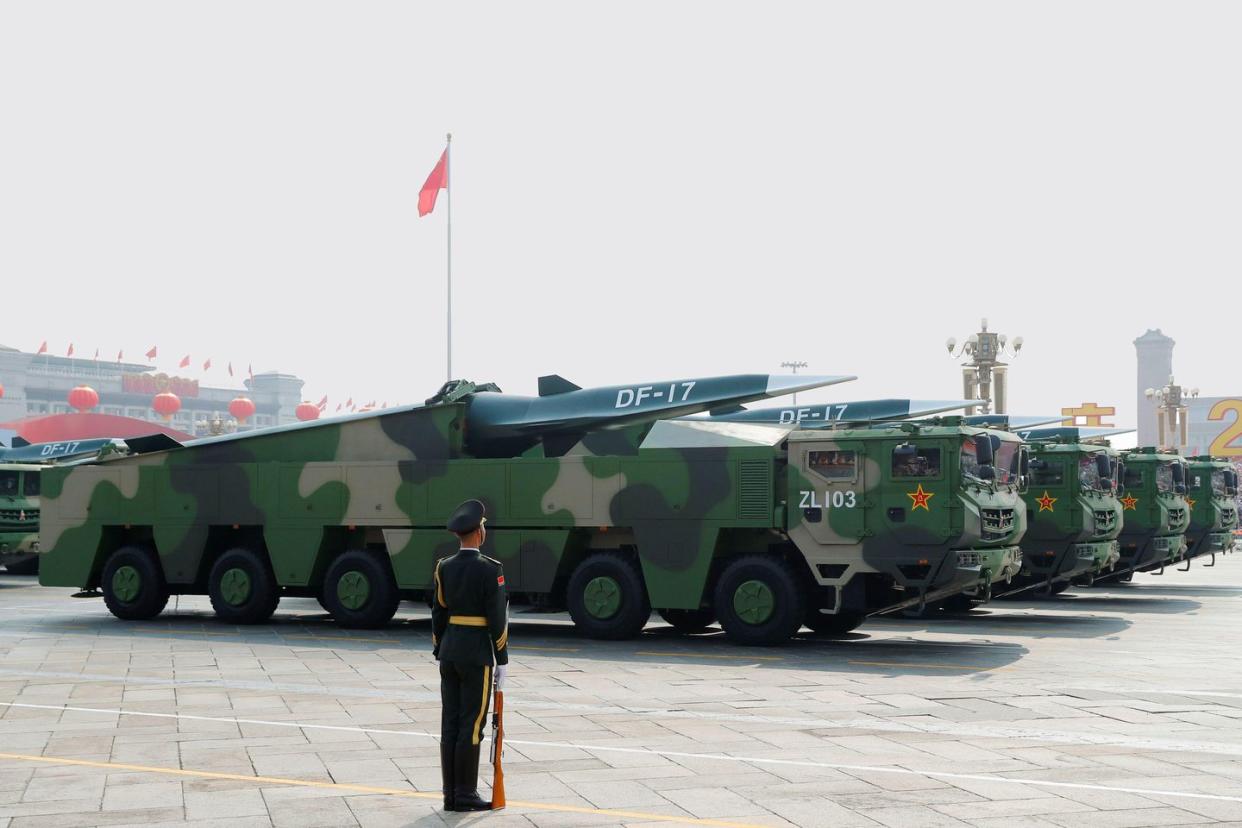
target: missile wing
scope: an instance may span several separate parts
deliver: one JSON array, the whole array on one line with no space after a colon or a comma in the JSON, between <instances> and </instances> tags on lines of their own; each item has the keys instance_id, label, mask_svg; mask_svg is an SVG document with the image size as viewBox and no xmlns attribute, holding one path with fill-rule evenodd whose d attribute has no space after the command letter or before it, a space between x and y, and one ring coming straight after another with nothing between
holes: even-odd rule
<instances>
[{"instance_id":1,"label":"missile wing","mask_svg":"<svg viewBox=\"0 0 1242 828\"><path fill-rule=\"evenodd\" d=\"M753 374L697 378L583 389L558 376L544 377L539 380L540 397L507 395L494 390L478 390L467 394L466 439L470 452L481 457L512 456L542 442L546 456L560 456L588 433L623 429L638 425L789 394L857 379L853 376L775 375Z\"/></svg>"},{"instance_id":2,"label":"missile wing","mask_svg":"<svg viewBox=\"0 0 1242 828\"><path fill-rule=\"evenodd\" d=\"M964 424L977 427L1014 431L1063 422L1067 418L1063 414L1051 415L1023 416L993 413L989 414L967 416L962 419Z\"/></svg>"},{"instance_id":3,"label":"missile wing","mask_svg":"<svg viewBox=\"0 0 1242 828\"><path fill-rule=\"evenodd\" d=\"M695 417L690 419L708 419L714 422L740 422L762 424L796 425L802 428L820 428L843 422L875 422L905 419L961 409L980 404L978 400L940 400L876 399L804 406L770 407L749 409L739 406L713 408L706 417Z\"/></svg>"},{"instance_id":4,"label":"missile wing","mask_svg":"<svg viewBox=\"0 0 1242 828\"><path fill-rule=\"evenodd\" d=\"M1025 441L1029 442L1054 441L1069 443L1077 443L1100 439L1137 431L1133 428L1068 426L1044 428L1015 429L1015 433Z\"/></svg>"}]
</instances>

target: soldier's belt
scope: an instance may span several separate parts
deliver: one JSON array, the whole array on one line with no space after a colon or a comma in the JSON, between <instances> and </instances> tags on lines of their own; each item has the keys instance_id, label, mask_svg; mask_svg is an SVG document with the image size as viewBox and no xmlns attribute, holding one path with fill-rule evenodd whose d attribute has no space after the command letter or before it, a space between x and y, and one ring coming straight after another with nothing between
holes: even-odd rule
<instances>
[{"instance_id":1,"label":"soldier's belt","mask_svg":"<svg viewBox=\"0 0 1242 828\"><path fill-rule=\"evenodd\" d=\"M488 623L486 617L478 616L452 615L449 619L449 623L455 625L475 627L487 627Z\"/></svg>"}]
</instances>

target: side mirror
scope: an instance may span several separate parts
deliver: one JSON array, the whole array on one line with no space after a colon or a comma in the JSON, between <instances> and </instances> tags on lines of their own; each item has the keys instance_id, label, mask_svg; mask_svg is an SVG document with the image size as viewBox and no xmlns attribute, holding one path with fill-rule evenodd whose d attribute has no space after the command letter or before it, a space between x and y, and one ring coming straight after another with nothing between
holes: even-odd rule
<instances>
[{"instance_id":1,"label":"side mirror","mask_svg":"<svg viewBox=\"0 0 1242 828\"><path fill-rule=\"evenodd\" d=\"M1020 475L1024 477L1029 474L1032 463L1029 453L1029 451L1025 446L1020 450L1019 469Z\"/></svg>"},{"instance_id":2,"label":"side mirror","mask_svg":"<svg viewBox=\"0 0 1242 828\"><path fill-rule=\"evenodd\" d=\"M1113 486L1113 481L1109 478L1101 478L1101 487L1102 491L1108 492L1112 490Z\"/></svg>"},{"instance_id":3,"label":"side mirror","mask_svg":"<svg viewBox=\"0 0 1242 828\"><path fill-rule=\"evenodd\" d=\"M993 465L980 465L977 471L977 475L980 479L987 480L994 480L996 476L996 471Z\"/></svg>"},{"instance_id":4,"label":"side mirror","mask_svg":"<svg viewBox=\"0 0 1242 828\"><path fill-rule=\"evenodd\" d=\"M1096 459L1097 471L1101 479L1111 479L1112 473L1112 469L1111 464L1107 455L1101 454L1097 454L1095 458Z\"/></svg>"},{"instance_id":5,"label":"side mirror","mask_svg":"<svg viewBox=\"0 0 1242 828\"><path fill-rule=\"evenodd\" d=\"M1174 483L1174 489L1175 493L1181 495L1186 495L1187 489L1184 483Z\"/></svg>"},{"instance_id":6,"label":"side mirror","mask_svg":"<svg viewBox=\"0 0 1242 828\"><path fill-rule=\"evenodd\" d=\"M991 466L994 461L994 448L989 434L976 435L974 440L976 459L977 463L981 466Z\"/></svg>"},{"instance_id":7,"label":"side mirror","mask_svg":"<svg viewBox=\"0 0 1242 828\"><path fill-rule=\"evenodd\" d=\"M1180 462L1174 462L1172 465L1172 473L1173 481L1177 484L1181 484L1184 492L1185 486L1185 468Z\"/></svg>"},{"instance_id":8,"label":"side mirror","mask_svg":"<svg viewBox=\"0 0 1242 828\"><path fill-rule=\"evenodd\" d=\"M894 457L905 459L911 458L917 455L917 448L913 445L906 442L895 447L893 451Z\"/></svg>"}]
</instances>

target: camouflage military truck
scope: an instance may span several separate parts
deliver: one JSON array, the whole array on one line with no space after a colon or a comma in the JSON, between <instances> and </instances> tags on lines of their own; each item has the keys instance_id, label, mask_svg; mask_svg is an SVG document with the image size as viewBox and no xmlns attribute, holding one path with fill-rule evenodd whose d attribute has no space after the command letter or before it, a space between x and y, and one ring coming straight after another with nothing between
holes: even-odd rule
<instances>
[{"instance_id":1,"label":"camouflage military truck","mask_svg":"<svg viewBox=\"0 0 1242 828\"><path fill-rule=\"evenodd\" d=\"M257 624L272 616L282 595L316 596L342 626L371 627L387 623L401 600L427 600L436 560L456 550L443 522L460 500L479 497L489 509L487 553L502 562L514 602L565 608L588 636L619 639L637 634L654 608L680 630L698 628L718 618L731 639L747 644L779 644L806 623L816 629L852 629L869 613L979 587L1017 566L1024 516L1010 472L1018 438L957 425L899 426L828 433L780 426L678 421L668 418L825 384L821 379L794 387L767 377L718 378L585 390L556 377L541 379L538 399L502 395L493 387L451 382L426 404L177 444L166 437L96 461L58 466L44 473L42 584L100 589L111 612L124 619L158 616L171 594L207 594L220 620Z\"/></svg>"},{"instance_id":2,"label":"camouflage military truck","mask_svg":"<svg viewBox=\"0 0 1242 828\"><path fill-rule=\"evenodd\" d=\"M1181 456L1151 447L1141 447L1121 452L1123 492L1121 496L1123 526L1119 539L1121 556L1108 580L1130 580L1134 571L1151 571L1180 560L1185 550L1185 532L1189 524L1189 508L1185 498L1186 464Z\"/></svg>"},{"instance_id":3,"label":"camouflage military truck","mask_svg":"<svg viewBox=\"0 0 1242 828\"><path fill-rule=\"evenodd\" d=\"M1007 595L1035 589L1049 595L1062 592L1077 578L1089 583L1095 576L1106 573L1120 558L1119 536L1122 529L1122 507L1117 490L1118 463L1116 451L1106 446L1085 443L1077 428L1039 430L1026 435L1030 448L1029 475L1023 496L1029 526L1022 540L1023 568Z\"/></svg>"},{"instance_id":4,"label":"camouflage military truck","mask_svg":"<svg viewBox=\"0 0 1242 828\"><path fill-rule=\"evenodd\" d=\"M1187 502L1190 509L1190 521L1186 532L1187 550L1185 557L1189 560L1204 554L1212 555L1232 551L1234 544L1234 531L1238 526L1236 499L1238 492L1237 471L1229 460L1204 455L1187 458L1188 465Z\"/></svg>"},{"instance_id":5,"label":"camouflage military truck","mask_svg":"<svg viewBox=\"0 0 1242 828\"><path fill-rule=\"evenodd\" d=\"M10 572L17 574L34 574L38 569L40 504L40 465L0 462L0 560Z\"/></svg>"}]
</instances>

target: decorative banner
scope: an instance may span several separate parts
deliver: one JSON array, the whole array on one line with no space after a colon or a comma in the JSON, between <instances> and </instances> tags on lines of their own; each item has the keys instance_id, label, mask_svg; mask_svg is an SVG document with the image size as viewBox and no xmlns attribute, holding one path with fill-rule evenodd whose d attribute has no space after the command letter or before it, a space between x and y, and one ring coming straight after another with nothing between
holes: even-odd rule
<instances>
[{"instance_id":1,"label":"decorative banner","mask_svg":"<svg viewBox=\"0 0 1242 828\"><path fill-rule=\"evenodd\" d=\"M199 381L178 377L171 377L163 373L158 374L127 374L122 377L122 392L129 393L152 395L169 391L181 397L199 397Z\"/></svg>"},{"instance_id":2,"label":"decorative banner","mask_svg":"<svg viewBox=\"0 0 1242 828\"><path fill-rule=\"evenodd\" d=\"M1094 427L1115 427L1114 423L1102 421L1104 416L1115 416L1116 412L1115 406L1100 406L1094 402L1084 402L1080 407L1063 407L1060 413L1067 416L1062 425L1071 427L1075 426ZM1083 422L1079 422L1078 418L1083 418Z\"/></svg>"},{"instance_id":3,"label":"decorative banner","mask_svg":"<svg viewBox=\"0 0 1242 828\"><path fill-rule=\"evenodd\" d=\"M1229 397L1200 397L1187 400L1189 427L1187 454L1191 455L1208 454L1221 457L1242 458L1242 395Z\"/></svg>"}]
</instances>

